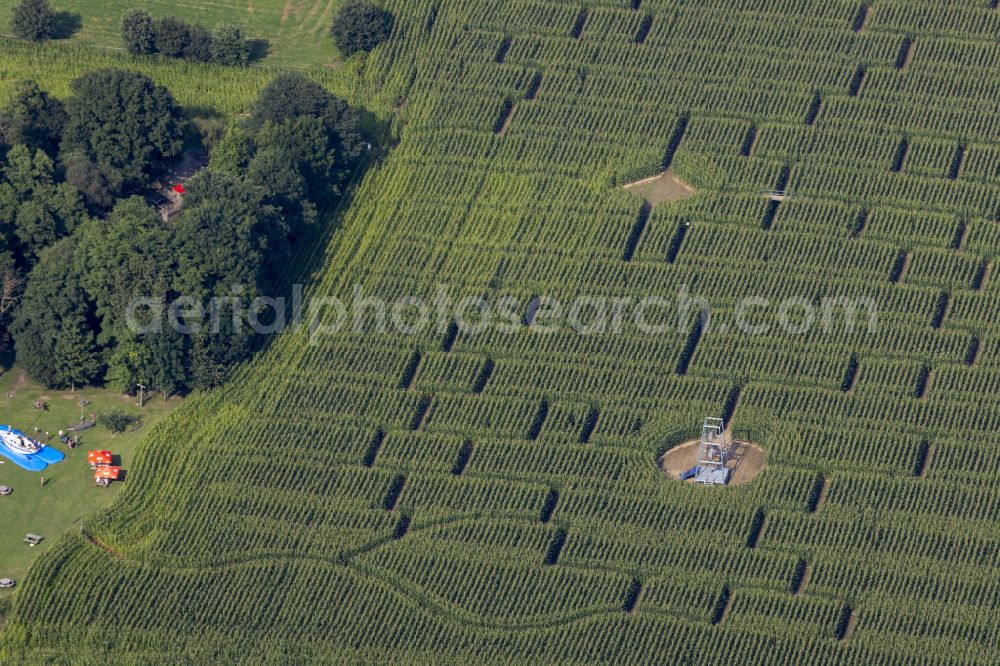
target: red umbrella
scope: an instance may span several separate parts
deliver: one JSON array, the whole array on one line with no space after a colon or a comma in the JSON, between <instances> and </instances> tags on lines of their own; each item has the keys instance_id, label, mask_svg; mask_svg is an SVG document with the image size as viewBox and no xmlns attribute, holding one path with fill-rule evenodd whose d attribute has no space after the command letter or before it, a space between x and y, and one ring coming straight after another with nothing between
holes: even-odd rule
<instances>
[{"instance_id":1,"label":"red umbrella","mask_svg":"<svg viewBox=\"0 0 1000 666\"><path fill-rule=\"evenodd\" d=\"M179 194L183 194L187 193L182 183L179 183L173 187L172 190L173 191Z\"/></svg>"},{"instance_id":2,"label":"red umbrella","mask_svg":"<svg viewBox=\"0 0 1000 666\"><path fill-rule=\"evenodd\" d=\"M110 465L112 461L112 455L110 451L103 450L101 451L88 451L88 463L93 467L101 465Z\"/></svg>"},{"instance_id":3,"label":"red umbrella","mask_svg":"<svg viewBox=\"0 0 1000 666\"><path fill-rule=\"evenodd\" d=\"M102 479L117 480L121 471L121 467L117 466L101 466L96 469L95 474L95 479Z\"/></svg>"}]
</instances>

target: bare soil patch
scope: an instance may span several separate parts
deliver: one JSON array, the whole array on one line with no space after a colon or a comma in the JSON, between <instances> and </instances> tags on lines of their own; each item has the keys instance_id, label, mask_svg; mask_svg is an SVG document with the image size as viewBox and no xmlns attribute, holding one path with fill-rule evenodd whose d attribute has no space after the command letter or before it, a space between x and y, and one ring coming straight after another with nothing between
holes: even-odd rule
<instances>
[{"instance_id":1,"label":"bare soil patch","mask_svg":"<svg viewBox=\"0 0 1000 666\"><path fill-rule=\"evenodd\" d=\"M734 441L731 449L727 467L732 470L729 485L739 485L749 483L767 466L767 453L759 447L749 442L741 441ZM663 454L657 461L658 465L663 472L672 479L678 479L679 475L695 465L700 444L699 440L691 440L675 447Z\"/></svg>"},{"instance_id":2,"label":"bare soil patch","mask_svg":"<svg viewBox=\"0 0 1000 666\"><path fill-rule=\"evenodd\" d=\"M807 513L814 513L819 510L825 501L829 486L829 479L822 475L817 477L807 508Z\"/></svg>"},{"instance_id":3,"label":"bare soil patch","mask_svg":"<svg viewBox=\"0 0 1000 666\"><path fill-rule=\"evenodd\" d=\"M803 560L801 563L801 570L797 571L793 580L792 589L792 594L795 596L800 596L803 594L806 587L812 574L812 565Z\"/></svg>"},{"instance_id":4,"label":"bare soil patch","mask_svg":"<svg viewBox=\"0 0 1000 666\"><path fill-rule=\"evenodd\" d=\"M872 16L872 11L871 7L867 5L863 5L859 10L859 13L855 23L855 31L859 33L863 31L868 25Z\"/></svg>"},{"instance_id":5,"label":"bare soil patch","mask_svg":"<svg viewBox=\"0 0 1000 666\"><path fill-rule=\"evenodd\" d=\"M910 44L904 60L900 69L906 69L910 64L914 56L915 47L912 41Z\"/></svg>"},{"instance_id":6,"label":"bare soil patch","mask_svg":"<svg viewBox=\"0 0 1000 666\"><path fill-rule=\"evenodd\" d=\"M837 637L839 641L844 642L848 641L857 622L857 615L855 610L849 607L845 607L841 617L838 622L837 633Z\"/></svg>"},{"instance_id":7,"label":"bare soil patch","mask_svg":"<svg viewBox=\"0 0 1000 666\"><path fill-rule=\"evenodd\" d=\"M500 122L498 124L497 134L502 137L506 132L517 111L517 106L515 105L509 108L502 117Z\"/></svg>"},{"instance_id":8,"label":"bare soil patch","mask_svg":"<svg viewBox=\"0 0 1000 666\"><path fill-rule=\"evenodd\" d=\"M696 195L696 190L680 179L672 169L668 169L662 173L656 176L625 185L625 189L645 198L650 204L655 205L659 203L674 201Z\"/></svg>"}]
</instances>

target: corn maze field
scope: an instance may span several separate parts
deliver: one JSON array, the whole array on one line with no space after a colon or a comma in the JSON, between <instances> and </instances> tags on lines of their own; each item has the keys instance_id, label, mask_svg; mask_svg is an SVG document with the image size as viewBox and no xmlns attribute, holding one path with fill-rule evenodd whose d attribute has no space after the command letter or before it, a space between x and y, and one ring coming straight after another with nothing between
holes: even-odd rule
<instances>
[{"instance_id":1,"label":"corn maze field","mask_svg":"<svg viewBox=\"0 0 1000 666\"><path fill-rule=\"evenodd\" d=\"M306 330L287 331L221 390L195 397L148 435L120 499L36 563L0 633L0 657L27 662L100 656L110 663L352 663L802 663L994 664L1000 662L1000 323L1000 283L994 270L1000 246L1000 11L988 0L909 1L707 0L391 0L396 30L363 64L351 99L393 117L400 143L358 184L306 297L433 296L442 284L456 296L517 302L512 330L475 331L450 320L410 335L390 327L314 337ZM661 333L582 334L564 327L540 332L532 303L539 298L674 296L681 287L711 305L711 321ZM655 464L660 452L694 437L704 416L721 416L768 452L767 467L750 485L702 488L667 478ZM761 296L773 300L872 299L878 327L831 325L750 335L732 326L742 299ZM669 167L697 191L694 197L650 207L621 186ZM259 89L264 73L249 73L248 91Z\"/></svg>"}]
</instances>

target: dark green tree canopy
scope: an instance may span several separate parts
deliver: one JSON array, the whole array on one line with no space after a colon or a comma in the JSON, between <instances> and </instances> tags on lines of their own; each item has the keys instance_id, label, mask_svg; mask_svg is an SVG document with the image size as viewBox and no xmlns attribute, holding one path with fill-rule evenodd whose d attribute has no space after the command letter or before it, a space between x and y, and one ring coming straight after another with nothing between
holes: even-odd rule
<instances>
[{"instance_id":1,"label":"dark green tree canopy","mask_svg":"<svg viewBox=\"0 0 1000 666\"><path fill-rule=\"evenodd\" d=\"M9 144L23 144L32 150L43 150L52 156L56 153L66 121L66 114L62 102L43 91L34 80L21 80L16 83L14 97L9 104L0 111L0 139Z\"/></svg>"},{"instance_id":2,"label":"dark green tree canopy","mask_svg":"<svg viewBox=\"0 0 1000 666\"><path fill-rule=\"evenodd\" d=\"M282 208L292 234L298 235L302 228L316 221L318 213L314 202L339 191L339 185L346 176L348 165L340 157L338 137L328 129L321 118L314 116L303 116L275 124L268 121L255 136L256 153L249 162L247 173L250 178L270 193L270 200Z\"/></svg>"},{"instance_id":3,"label":"dark green tree canopy","mask_svg":"<svg viewBox=\"0 0 1000 666\"><path fill-rule=\"evenodd\" d=\"M87 295L81 286L74 268L75 242L71 236L42 251L38 263L30 273L22 302L15 315L12 326L18 362L32 378L50 387L74 386L97 379L104 363L95 343L90 322L90 306Z\"/></svg>"},{"instance_id":4,"label":"dark green tree canopy","mask_svg":"<svg viewBox=\"0 0 1000 666\"><path fill-rule=\"evenodd\" d=\"M23 292L24 284L23 272L18 268L12 253L6 249L0 249L0 350L6 351L10 343L9 327L12 315ZM4 245L0 238L0 246Z\"/></svg>"},{"instance_id":5,"label":"dark green tree canopy","mask_svg":"<svg viewBox=\"0 0 1000 666\"><path fill-rule=\"evenodd\" d=\"M393 25L393 18L391 14L368 0L349 0L341 8L334 20L331 29L331 33L338 48L346 58L358 52L371 50L390 36Z\"/></svg>"},{"instance_id":6,"label":"dark green tree canopy","mask_svg":"<svg viewBox=\"0 0 1000 666\"><path fill-rule=\"evenodd\" d=\"M299 72L282 73L269 83L262 91L247 126L253 132L260 130L267 123L278 125L285 121L308 116L321 118L330 136L330 147L337 154L339 163L346 166L362 153L363 148L359 114L345 102L337 98L319 84Z\"/></svg>"},{"instance_id":7,"label":"dark green tree canopy","mask_svg":"<svg viewBox=\"0 0 1000 666\"><path fill-rule=\"evenodd\" d=\"M56 183L53 161L42 151L31 152L25 145L17 145L8 153L8 162L0 179L0 230L13 239L14 250L22 266L31 266L42 250L69 233L83 220L85 213L82 200L78 192L66 183Z\"/></svg>"},{"instance_id":8,"label":"dark green tree canopy","mask_svg":"<svg viewBox=\"0 0 1000 666\"><path fill-rule=\"evenodd\" d=\"M166 88L157 85L145 75L135 72L110 69L92 71L73 81L71 87L73 94L66 106L68 121L64 135L63 148L68 152L78 150L96 165L111 174L118 174L125 183L141 181L148 172L160 166L164 160L178 154L182 146L184 123L180 109Z\"/></svg>"},{"instance_id":9,"label":"dark green tree canopy","mask_svg":"<svg viewBox=\"0 0 1000 666\"><path fill-rule=\"evenodd\" d=\"M200 174L189 182L185 208L176 224L179 253L186 260L180 268L175 288L178 293L203 300L213 295L229 297L231 286L240 285L249 296L266 293L271 285L271 271L285 265L288 256L287 227L278 210L267 202L268 192L244 177L208 172Z\"/></svg>"},{"instance_id":10,"label":"dark green tree canopy","mask_svg":"<svg viewBox=\"0 0 1000 666\"><path fill-rule=\"evenodd\" d=\"M126 429L139 421L138 417L132 415L120 410L110 410L97 413L97 422L102 426L114 433L124 432Z\"/></svg>"},{"instance_id":11,"label":"dark green tree canopy","mask_svg":"<svg viewBox=\"0 0 1000 666\"><path fill-rule=\"evenodd\" d=\"M241 330L234 329L227 313L223 313L221 319L222 325L219 331L213 332L206 327L197 334L190 337L190 347L188 365L188 382L192 388L204 390L218 386L226 382L235 368L253 352L252 333L245 328Z\"/></svg>"},{"instance_id":12,"label":"dark green tree canopy","mask_svg":"<svg viewBox=\"0 0 1000 666\"><path fill-rule=\"evenodd\" d=\"M11 29L14 35L22 39L34 41L40 41L52 37L55 32L55 14L47 0L24 0L14 8L11 15Z\"/></svg>"},{"instance_id":13,"label":"dark green tree canopy","mask_svg":"<svg viewBox=\"0 0 1000 666\"><path fill-rule=\"evenodd\" d=\"M155 42L154 23L150 13L140 9L133 9L125 14L122 21L122 38L125 49L132 55L150 54L156 52Z\"/></svg>"},{"instance_id":14,"label":"dark green tree canopy","mask_svg":"<svg viewBox=\"0 0 1000 666\"><path fill-rule=\"evenodd\" d=\"M268 123L257 134L255 140L259 152L271 150L283 152L295 167L301 169L311 185L318 185L333 178L337 166L342 160L336 144L337 137L330 132L321 118L314 116L303 116L277 124Z\"/></svg>"},{"instance_id":15,"label":"dark green tree canopy","mask_svg":"<svg viewBox=\"0 0 1000 666\"><path fill-rule=\"evenodd\" d=\"M145 368L143 383L153 389L163 392L165 396L176 392L188 382L188 363L186 354L189 347L188 340L170 326L165 326L160 332L144 335L138 340L138 344L143 344L155 362Z\"/></svg>"},{"instance_id":16,"label":"dark green tree canopy","mask_svg":"<svg viewBox=\"0 0 1000 666\"><path fill-rule=\"evenodd\" d=\"M305 227L318 218L318 203L329 203L339 192L363 146L357 112L302 74L282 74L266 88L250 122L236 125L214 147L211 168L184 182L188 190L181 215L166 224L141 196L114 203L120 192L149 182L149 177L182 147L182 114L167 90L140 73L107 69L92 72L74 81L63 119L61 105L30 82L20 83L13 102L3 110L3 127L31 140L16 143L0 161L0 346L6 338L7 317L20 362L33 377L50 386L70 386L102 379L128 392L138 384L166 393L218 385L261 344L250 324L251 307L266 321L276 314L253 299L282 290L294 243L312 232ZM227 27L212 39L214 49L228 42L234 50L245 46L241 30ZM190 301L176 314L170 306L178 296L192 297L208 311L208 318L189 312ZM173 315L189 311L185 323L199 323L201 330L184 332L172 328ZM56 170L52 156L35 146L57 146L62 169ZM226 309L211 316L211 307Z\"/></svg>"},{"instance_id":17,"label":"dark green tree canopy","mask_svg":"<svg viewBox=\"0 0 1000 666\"><path fill-rule=\"evenodd\" d=\"M268 193L268 201L279 207L284 214L290 232L297 235L304 227L316 221L317 215L315 204L308 199L309 191L307 180L296 163L294 154L281 148L259 150L250 162L247 173L250 180Z\"/></svg>"},{"instance_id":18,"label":"dark green tree canopy","mask_svg":"<svg viewBox=\"0 0 1000 666\"><path fill-rule=\"evenodd\" d=\"M116 193L120 191L123 185L124 179L120 172L110 167L101 167L96 164L80 149L61 154L61 162L66 182L79 191L83 196L92 213L104 212L114 204Z\"/></svg>"},{"instance_id":19,"label":"dark green tree canopy","mask_svg":"<svg viewBox=\"0 0 1000 666\"><path fill-rule=\"evenodd\" d=\"M166 16L154 20L153 26L155 46L158 52L171 57L183 57L191 39L191 26L185 21L175 16Z\"/></svg>"},{"instance_id":20,"label":"dark green tree canopy","mask_svg":"<svg viewBox=\"0 0 1000 666\"><path fill-rule=\"evenodd\" d=\"M166 324L162 308L173 294L171 290L179 259L172 227L165 224L141 197L132 197L118 203L106 220L90 219L76 232L77 247L75 258L81 283L94 303L95 312L100 321L99 344L110 346L106 379L122 391L132 391L137 384L169 394L179 389L185 378L184 339ZM158 326L146 328L151 322L158 322Z\"/></svg>"},{"instance_id":21,"label":"dark green tree canopy","mask_svg":"<svg viewBox=\"0 0 1000 666\"><path fill-rule=\"evenodd\" d=\"M159 53L166 56L201 62L212 62L223 65L244 66L250 61L250 50L242 27L234 25L223 25L217 28L214 33L199 24L189 22L177 16L166 16L154 19L145 10L135 9L125 15L122 22L122 39L126 50L133 55Z\"/></svg>"},{"instance_id":22,"label":"dark green tree canopy","mask_svg":"<svg viewBox=\"0 0 1000 666\"><path fill-rule=\"evenodd\" d=\"M190 181L185 209L176 223L178 253L186 262L179 268L175 288L176 293L193 297L207 305L213 296L221 298L215 303L230 303L220 306L217 328L211 329L207 318L200 322L200 329L186 341L190 344L188 382L193 388L208 388L223 383L234 367L252 352L253 334L246 324L233 324L233 301L239 301L240 312L246 312L256 296L269 294L277 280L277 273L286 266L289 258L288 230L280 211L268 202L268 191L244 177L207 171Z\"/></svg>"},{"instance_id":23,"label":"dark green tree canopy","mask_svg":"<svg viewBox=\"0 0 1000 666\"><path fill-rule=\"evenodd\" d=\"M106 380L114 387L124 392L133 392L140 383L146 390L163 392L165 396L175 393L187 382L186 346L184 337L167 325L160 330L139 335L126 334L119 339L109 354Z\"/></svg>"},{"instance_id":24,"label":"dark green tree canopy","mask_svg":"<svg viewBox=\"0 0 1000 666\"><path fill-rule=\"evenodd\" d=\"M244 172L253 154L253 143L251 135L243 126L233 124L213 148L211 152L211 158L208 169L217 173L226 173L234 175Z\"/></svg>"},{"instance_id":25,"label":"dark green tree canopy","mask_svg":"<svg viewBox=\"0 0 1000 666\"><path fill-rule=\"evenodd\" d=\"M218 64L232 66L246 66L249 61L250 53L243 28L235 25L223 25L216 29L212 38L212 61Z\"/></svg>"},{"instance_id":26,"label":"dark green tree canopy","mask_svg":"<svg viewBox=\"0 0 1000 666\"><path fill-rule=\"evenodd\" d=\"M126 318L130 304L141 298L153 299L160 302L167 301L176 270L177 256L172 228L164 223L141 197L132 197L118 203L106 220L92 219L84 223L76 234L77 242L75 258L81 283L95 304L96 314L101 318L101 344L122 337L128 327Z\"/></svg>"},{"instance_id":27,"label":"dark green tree canopy","mask_svg":"<svg viewBox=\"0 0 1000 666\"><path fill-rule=\"evenodd\" d=\"M212 34L205 28L196 24L191 24L188 29L188 40L182 55L185 59L200 62L211 62L213 58L213 52L214 46Z\"/></svg>"}]
</instances>

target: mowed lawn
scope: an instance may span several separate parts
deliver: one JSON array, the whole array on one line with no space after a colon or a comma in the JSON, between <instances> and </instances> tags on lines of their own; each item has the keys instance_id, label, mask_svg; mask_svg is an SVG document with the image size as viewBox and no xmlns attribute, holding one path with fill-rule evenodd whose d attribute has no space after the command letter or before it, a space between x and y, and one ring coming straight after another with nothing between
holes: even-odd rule
<instances>
[{"instance_id":1,"label":"mowed lawn","mask_svg":"<svg viewBox=\"0 0 1000 666\"><path fill-rule=\"evenodd\" d=\"M88 449L107 449L120 458L120 463L127 475L136 444L155 423L182 403L176 396L164 402L161 396L151 397L141 409L134 399L111 390L87 388L76 391L49 391L29 380L16 367L0 374L0 424L11 424L30 435L38 428L51 433L51 444L66 455L65 459L40 473L26 471L0 455L0 484L13 488L13 494L0 497L0 578L9 577L22 582L31 564L40 554L53 546L62 534L71 529L79 529L80 521L110 503L127 481L112 484L110 488L97 487L86 459ZM71 450L58 441L57 432L80 419L81 412L86 415L111 409L118 409L141 417L142 425L137 431L114 434L99 426L80 432L81 446ZM22 541L25 534L31 532L46 537L42 544L32 547ZM37 410L32 403L44 396L48 400L48 410ZM0 590L0 598L14 594L15 590ZM83 407L81 399L92 401ZM39 480L43 475L45 479L44 487Z\"/></svg>"},{"instance_id":2,"label":"mowed lawn","mask_svg":"<svg viewBox=\"0 0 1000 666\"><path fill-rule=\"evenodd\" d=\"M332 65L339 60L339 55L328 32L336 10L343 0L126 0L49 0L55 11L79 16L80 26L69 39L102 47L121 48L120 27L122 16L132 8L143 8L154 16L175 15L211 29L225 23L243 25L249 39L268 40L267 56L257 63L293 67ZM20 0L10 0L0 3L0 33L9 34L11 8Z\"/></svg>"}]
</instances>

